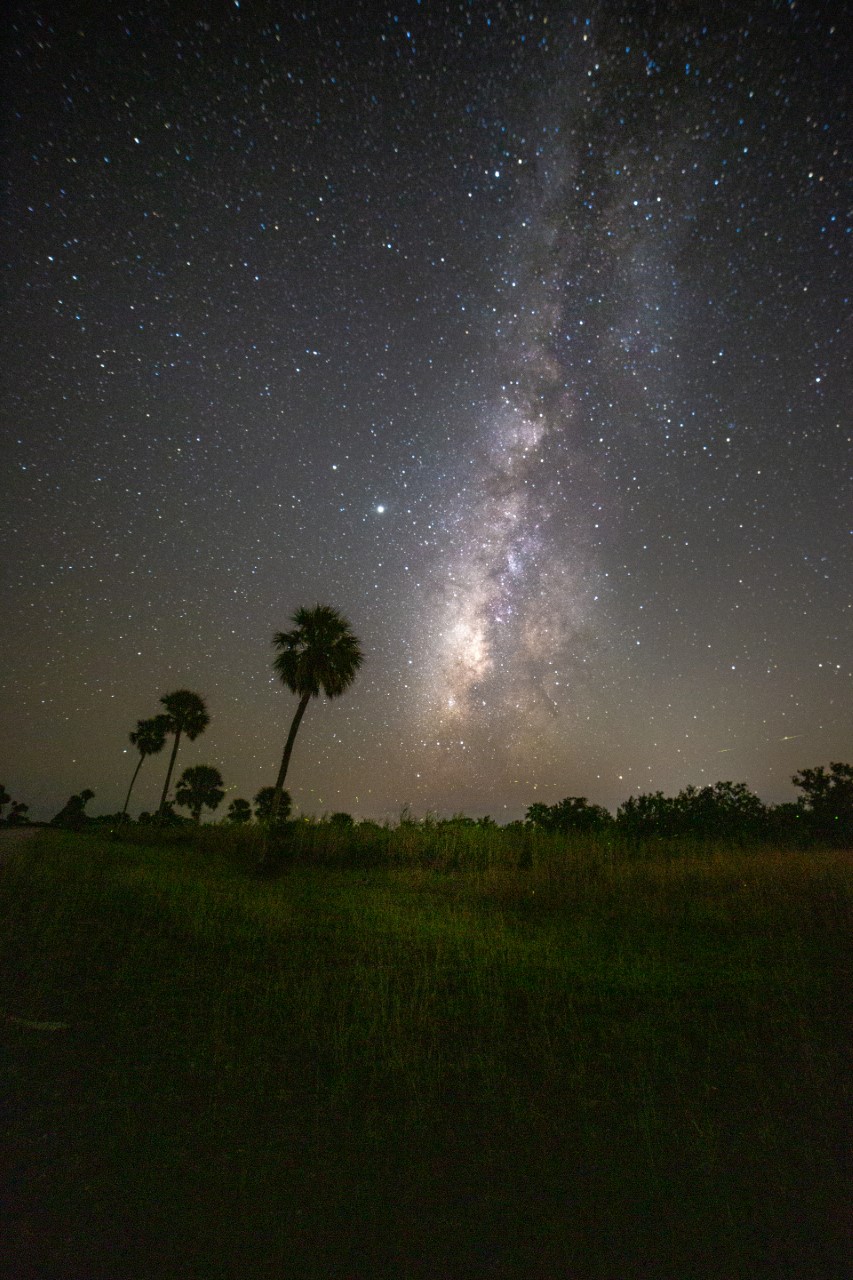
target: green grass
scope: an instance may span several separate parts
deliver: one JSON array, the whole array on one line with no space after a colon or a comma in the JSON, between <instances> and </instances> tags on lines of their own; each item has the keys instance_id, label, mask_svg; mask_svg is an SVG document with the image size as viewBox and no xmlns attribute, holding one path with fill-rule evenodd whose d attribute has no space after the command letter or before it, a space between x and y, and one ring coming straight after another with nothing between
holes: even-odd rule
<instances>
[{"instance_id":1,"label":"green grass","mask_svg":"<svg viewBox=\"0 0 853 1280\"><path fill-rule=\"evenodd\" d=\"M128 842L51 833L36 838L0 870L5 1199L0 1271L21 1280L289 1277L444 1280L455 1277L629 1278L840 1277L844 1274L842 1135L850 1100L845 1081L852 859L842 851L666 850L630 858L604 845L474 831L375 830L367 846L344 833L308 835L280 876L264 881L252 875L256 835L210 827L172 844L135 832ZM360 868L343 868L349 846Z\"/></svg>"}]
</instances>

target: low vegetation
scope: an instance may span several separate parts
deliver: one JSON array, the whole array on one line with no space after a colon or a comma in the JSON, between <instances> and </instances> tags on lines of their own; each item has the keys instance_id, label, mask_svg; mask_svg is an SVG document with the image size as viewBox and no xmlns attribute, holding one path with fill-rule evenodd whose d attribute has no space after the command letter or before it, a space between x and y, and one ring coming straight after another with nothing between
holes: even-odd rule
<instances>
[{"instance_id":1,"label":"low vegetation","mask_svg":"<svg viewBox=\"0 0 853 1280\"><path fill-rule=\"evenodd\" d=\"M700 788L689 786L671 798L659 792L629 797L614 815L583 797L568 797L550 806L540 802L529 806L524 820L501 827L489 816L474 819L461 814L442 820L429 815L418 821L404 808L399 826L409 832L416 827L427 833L468 830L507 833L498 839L500 848L525 847L520 835L526 831L565 836L586 836L612 849L632 852L669 843L728 841L748 845L771 842L781 847L853 846L853 766L836 761L829 766L805 769L791 779L803 792L796 802L767 806L743 783L722 782ZM274 853L277 838L286 837L285 844L303 846L312 841L338 850L340 839L306 834L308 828L331 826L348 831L345 857L351 866L390 844L380 832L394 829L368 821L358 823L344 812L287 822L293 806L288 793L266 785L254 795L254 811L248 801L238 797L230 803L225 820L232 827L254 822L276 837L272 842L257 836L264 861ZM213 766L199 765L185 769L176 789L176 803L189 808L197 824L204 807L214 812L224 799L223 778ZM119 828L130 824L126 813L89 818L84 809L95 793L87 790L70 798L51 824L77 831L90 824ZM185 821L168 801L155 815L141 813L139 824L173 827Z\"/></svg>"},{"instance_id":2,"label":"low vegetation","mask_svg":"<svg viewBox=\"0 0 853 1280\"><path fill-rule=\"evenodd\" d=\"M10 1122L3 1146L10 1176L0 1269L9 1275L175 1277L479 1277L511 1278L836 1277L845 1269L840 1139L851 1098L842 1059L848 1045L851 858L842 848L799 848L690 837L616 840L613 829L565 832L534 821L508 828L480 820L358 825L339 816L270 828L254 821L39 833L7 860L0 876L2 1008ZM272 843L277 875L254 875L262 840Z\"/></svg>"},{"instance_id":3,"label":"low vegetation","mask_svg":"<svg viewBox=\"0 0 853 1280\"><path fill-rule=\"evenodd\" d=\"M198 738L211 722L203 697L186 689L161 696L162 713L139 721L129 740L139 753L122 812L90 817L91 789L71 796L46 831L7 842L0 870L0 1008L9 1120L2 1148L7 1190L0 1273L12 1276L230 1279L468 1280L717 1280L840 1277L845 1262L840 1137L851 1099L843 1062L848 1043L853 767L838 762L797 773L798 802L768 807L741 782L629 797L614 815L580 796L531 805L523 819L501 827L490 817L356 822L349 813L294 818L284 784L299 725L312 697L343 695L363 662L360 644L338 611L322 605L293 614L294 630L275 634L275 673L298 699L275 784L230 802L222 821L201 823L202 812L220 813L226 787L215 765L190 765L169 792L181 740ZM146 756L159 754L173 737L158 811L128 818L129 797ZM0 826L25 824L27 807L0 788Z\"/></svg>"}]
</instances>

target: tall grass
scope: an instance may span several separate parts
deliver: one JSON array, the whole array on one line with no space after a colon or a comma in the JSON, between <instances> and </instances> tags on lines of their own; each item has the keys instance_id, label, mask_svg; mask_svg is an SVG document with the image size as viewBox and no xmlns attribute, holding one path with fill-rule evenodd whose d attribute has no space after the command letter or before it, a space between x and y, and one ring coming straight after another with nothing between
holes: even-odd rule
<instances>
[{"instance_id":1,"label":"tall grass","mask_svg":"<svg viewBox=\"0 0 853 1280\"><path fill-rule=\"evenodd\" d=\"M844 958L851 919L850 857L842 851L799 853L702 847L630 855L608 843L458 826L339 829L298 824L282 840L280 877L256 878L259 832L210 826L169 841L138 829L125 841L48 835L0 873L4 1033L12 1109L8 1135L13 1230L5 1241L10 1274L73 1276L703 1277L840 1276L844 1251L839 1146L848 1093L843 1068L849 985Z\"/></svg>"},{"instance_id":2,"label":"tall grass","mask_svg":"<svg viewBox=\"0 0 853 1280\"><path fill-rule=\"evenodd\" d=\"M291 863L351 869L375 866L419 866L441 871L474 871L496 866L527 868L542 864L552 865L579 859L583 864L681 861L690 856L710 858L721 854L781 847L749 836L724 842L690 837L673 838L649 837L639 840L614 828L599 832L556 832L520 823L505 827L426 819L419 821L402 821L397 824L366 822L344 827L325 820L298 819L283 824L277 832L255 822L243 825L226 822L163 828L152 825L129 825L119 831L123 843L146 847L190 847L249 866L265 846L273 850L273 864L283 867Z\"/></svg>"}]
</instances>

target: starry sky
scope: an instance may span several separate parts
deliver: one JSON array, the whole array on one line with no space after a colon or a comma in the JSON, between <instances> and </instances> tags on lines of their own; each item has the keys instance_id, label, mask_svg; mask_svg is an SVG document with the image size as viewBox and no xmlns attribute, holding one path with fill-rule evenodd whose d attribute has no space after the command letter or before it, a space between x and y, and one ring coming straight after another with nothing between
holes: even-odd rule
<instances>
[{"instance_id":1,"label":"starry sky","mask_svg":"<svg viewBox=\"0 0 853 1280\"><path fill-rule=\"evenodd\" d=\"M329 602L347 615L367 654L360 676L345 697L309 706L286 783L301 811L394 819L402 809L516 818L532 803L578 794L614 809L629 793L744 780L766 800L793 799L790 775L800 767L853 758L850 136L844 5L792 3L450 2L191 5L166 1L15 5L4 49L2 616L2 782L39 817L50 817L73 790L94 789L93 813L120 809L136 756L126 736L167 691L187 686L206 697L212 724L177 760L220 767L231 799L273 782L295 699L273 679L271 639L298 606ZM157 804L167 755L145 761L131 811Z\"/></svg>"}]
</instances>

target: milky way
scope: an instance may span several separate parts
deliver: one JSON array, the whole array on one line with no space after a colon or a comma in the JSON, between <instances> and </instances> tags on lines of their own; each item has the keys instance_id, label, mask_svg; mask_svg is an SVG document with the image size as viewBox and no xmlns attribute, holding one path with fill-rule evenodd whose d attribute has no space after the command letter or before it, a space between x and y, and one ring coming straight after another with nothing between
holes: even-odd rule
<instances>
[{"instance_id":1,"label":"milky way","mask_svg":"<svg viewBox=\"0 0 853 1280\"><path fill-rule=\"evenodd\" d=\"M216 764L234 797L271 782L293 700L272 681L270 640L298 606L322 600L344 610L368 657L351 693L306 715L288 780L302 809L392 818L402 807L519 816L532 801L579 794L614 808L627 794L733 777L772 800L790 797L794 769L851 756L851 621L848 117L841 23L827 6L722 3L705 15L688 6L515 4L281 7L254 3L200 18L157 0L140 7L17 5L7 46L3 530L2 615L7 632L1 781L43 817L88 785L103 811L119 806L133 762L126 735L169 688L198 688L213 718L183 762ZM138 803L157 799L156 761Z\"/></svg>"},{"instance_id":2,"label":"milky way","mask_svg":"<svg viewBox=\"0 0 853 1280\"><path fill-rule=\"evenodd\" d=\"M446 520L449 549L441 564L434 617L423 665L431 679L431 708L443 723L487 721L496 709L507 712L524 705L527 723L543 707L559 709L584 645L579 640L588 622L596 568L588 537L597 504L577 426L580 413L567 371L555 353L562 316L561 262L555 253L548 277L529 268L547 236L530 214L520 218L528 245L521 246L511 269L514 311L499 318L510 335L501 345L501 361L506 374L495 401L479 414L478 437L457 476L458 492L449 498Z\"/></svg>"}]
</instances>

